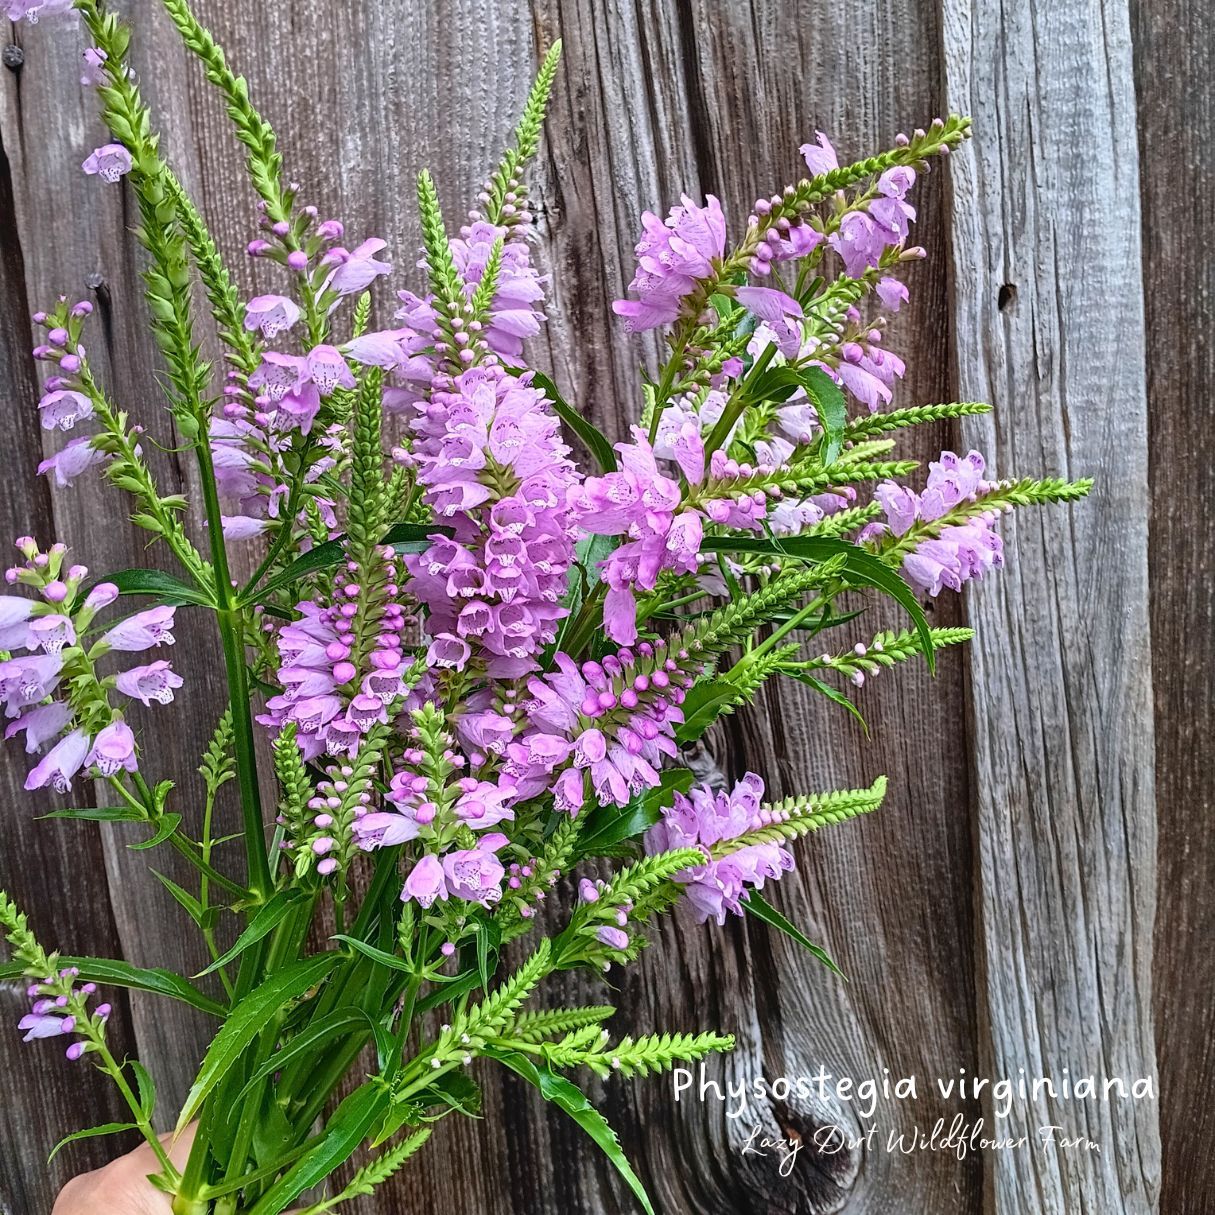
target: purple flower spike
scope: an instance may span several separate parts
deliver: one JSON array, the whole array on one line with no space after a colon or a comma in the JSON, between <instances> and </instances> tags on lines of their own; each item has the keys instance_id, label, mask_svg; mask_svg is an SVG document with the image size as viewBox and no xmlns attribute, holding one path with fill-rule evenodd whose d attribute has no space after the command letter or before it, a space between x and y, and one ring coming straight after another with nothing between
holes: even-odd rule
<instances>
[{"instance_id":1,"label":"purple flower spike","mask_svg":"<svg viewBox=\"0 0 1215 1215\"><path fill-rule=\"evenodd\" d=\"M626 318L630 330L645 330L673 322L680 314L683 298L694 292L698 281L712 276L714 263L724 255L726 236L725 220L719 201L709 194L703 208L685 195L680 206L673 208L665 222L649 211L643 214L643 234L635 249L639 265L629 287L639 298L635 300L618 300L613 303L615 313Z\"/></svg>"}]
</instances>

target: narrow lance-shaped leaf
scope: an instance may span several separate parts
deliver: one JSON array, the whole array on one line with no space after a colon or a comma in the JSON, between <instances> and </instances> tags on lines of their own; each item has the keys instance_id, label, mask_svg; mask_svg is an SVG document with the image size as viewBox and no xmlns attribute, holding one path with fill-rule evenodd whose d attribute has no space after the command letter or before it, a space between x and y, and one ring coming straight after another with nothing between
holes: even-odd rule
<instances>
[{"instance_id":1,"label":"narrow lance-shaped leaf","mask_svg":"<svg viewBox=\"0 0 1215 1215\"><path fill-rule=\"evenodd\" d=\"M327 953L306 959L279 970L235 1007L207 1050L196 1079L182 1107L175 1131L178 1135L196 1114L206 1098L220 1082L254 1039L265 1027L267 1020L289 1002L298 998L325 977L341 958L339 953Z\"/></svg>"},{"instance_id":2,"label":"narrow lance-shaped leaf","mask_svg":"<svg viewBox=\"0 0 1215 1215\"><path fill-rule=\"evenodd\" d=\"M647 1215L654 1215L654 1209L646 1191L623 1152L616 1135L606 1120L577 1087L542 1064L538 1064L520 1052L485 1048L482 1053L497 1060L536 1087L546 1099L568 1114L601 1149L629 1186ZM253 1215L262 1215L258 1210Z\"/></svg>"},{"instance_id":3,"label":"narrow lance-shaped leaf","mask_svg":"<svg viewBox=\"0 0 1215 1215\"><path fill-rule=\"evenodd\" d=\"M277 927L303 897L303 892L299 890L285 890L277 893L259 909L231 947L195 978L207 975L227 965L253 944L262 939Z\"/></svg>"},{"instance_id":4,"label":"narrow lance-shaped leaf","mask_svg":"<svg viewBox=\"0 0 1215 1215\"><path fill-rule=\"evenodd\" d=\"M130 1123L107 1123L75 1132L66 1136L59 1141L52 1150L47 1159L47 1166L51 1163L62 1149L70 1143L90 1138L137 1130L136 1124Z\"/></svg>"},{"instance_id":5,"label":"narrow lance-shaped leaf","mask_svg":"<svg viewBox=\"0 0 1215 1215\"><path fill-rule=\"evenodd\" d=\"M61 955L59 959L61 966L78 968L81 980L113 985L170 997L179 1000L211 1015L222 1017L226 1011L223 1005L207 996L189 983L184 977L163 969L143 969L118 960ZM24 969L17 963L0 964L0 980L20 977Z\"/></svg>"},{"instance_id":6,"label":"narrow lance-shaped leaf","mask_svg":"<svg viewBox=\"0 0 1215 1215\"><path fill-rule=\"evenodd\" d=\"M744 903L748 912L786 935L803 947L831 971L846 981L846 977L837 965L823 949L814 943L799 929L769 903L755 890L751 890Z\"/></svg>"}]
</instances>

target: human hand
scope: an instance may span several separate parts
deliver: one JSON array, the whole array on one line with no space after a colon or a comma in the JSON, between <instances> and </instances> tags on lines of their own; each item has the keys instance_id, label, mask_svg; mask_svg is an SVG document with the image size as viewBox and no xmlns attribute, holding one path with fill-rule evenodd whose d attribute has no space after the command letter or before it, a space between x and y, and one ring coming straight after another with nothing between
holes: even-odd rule
<instances>
[{"instance_id":1,"label":"human hand","mask_svg":"<svg viewBox=\"0 0 1215 1215\"><path fill-rule=\"evenodd\" d=\"M141 1144L138 1148L100 1168L73 1178L62 1188L51 1215L171 1215L172 1197L154 1188L146 1178L159 1170L159 1162L148 1144ZM185 1168L197 1124L190 1124L174 1144L170 1133L160 1137L172 1163L179 1171ZM295 1211L285 1215L298 1215Z\"/></svg>"},{"instance_id":2,"label":"human hand","mask_svg":"<svg viewBox=\"0 0 1215 1215\"><path fill-rule=\"evenodd\" d=\"M160 1165L152 1149L146 1144L98 1169L73 1178L62 1188L51 1215L171 1215L171 1197L156 1189L146 1178L159 1171ZM194 1135L195 1127L192 1123L174 1144L169 1134L160 1137L175 1168L184 1169Z\"/></svg>"}]
</instances>

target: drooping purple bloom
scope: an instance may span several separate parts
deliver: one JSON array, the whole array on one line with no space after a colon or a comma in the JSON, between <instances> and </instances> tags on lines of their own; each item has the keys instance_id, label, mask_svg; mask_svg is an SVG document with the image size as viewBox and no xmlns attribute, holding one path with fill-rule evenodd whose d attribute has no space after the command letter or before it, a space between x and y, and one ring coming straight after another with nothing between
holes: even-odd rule
<instances>
[{"instance_id":1,"label":"drooping purple bloom","mask_svg":"<svg viewBox=\"0 0 1215 1215\"><path fill-rule=\"evenodd\" d=\"M644 330L673 322L680 314L683 299L694 291L699 281L710 277L714 272L714 262L723 258L726 238L725 220L719 201L709 194L703 207L684 194L681 206L673 207L666 221L649 211L642 214L643 232L635 250L639 265L629 287L639 298L613 301L613 311L626 318L630 330Z\"/></svg>"},{"instance_id":2,"label":"drooping purple bloom","mask_svg":"<svg viewBox=\"0 0 1215 1215\"><path fill-rule=\"evenodd\" d=\"M72 11L72 0L8 0L5 10L8 20L16 22L24 19L31 25L37 24L41 18Z\"/></svg>"},{"instance_id":3,"label":"drooping purple bloom","mask_svg":"<svg viewBox=\"0 0 1215 1215\"><path fill-rule=\"evenodd\" d=\"M17 657L0 663L0 694L4 695L6 714L11 717L15 716L26 708L39 703L51 695L58 683L63 665L62 657L57 653Z\"/></svg>"},{"instance_id":4,"label":"drooping purple bloom","mask_svg":"<svg viewBox=\"0 0 1215 1215\"><path fill-rule=\"evenodd\" d=\"M60 389L45 394L39 401L38 406L41 425L46 430L58 429L62 431L71 430L77 422L93 415L93 405L91 399L84 394L73 390Z\"/></svg>"},{"instance_id":5,"label":"drooping purple bloom","mask_svg":"<svg viewBox=\"0 0 1215 1215\"><path fill-rule=\"evenodd\" d=\"M64 737L29 773L25 782L25 789L30 790L51 786L56 792L64 793L71 789L71 780L84 764L90 745L88 736L79 728Z\"/></svg>"},{"instance_id":6,"label":"drooping purple bloom","mask_svg":"<svg viewBox=\"0 0 1215 1215\"><path fill-rule=\"evenodd\" d=\"M27 709L6 727L4 738L10 739L20 732L25 731L25 749L28 754L40 751L46 743L60 734L71 721L73 714L70 706L61 701L53 701Z\"/></svg>"},{"instance_id":7,"label":"drooping purple bloom","mask_svg":"<svg viewBox=\"0 0 1215 1215\"><path fill-rule=\"evenodd\" d=\"M82 72L79 83L87 87L96 87L106 83L107 77L105 70L107 58L106 52L96 47L87 47L82 54Z\"/></svg>"},{"instance_id":8,"label":"drooping purple bloom","mask_svg":"<svg viewBox=\"0 0 1215 1215\"><path fill-rule=\"evenodd\" d=\"M82 168L86 174L99 176L106 182L115 183L124 175L130 172L133 164L130 152L122 144L110 143L95 149L83 163Z\"/></svg>"},{"instance_id":9,"label":"drooping purple bloom","mask_svg":"<svg viewBox=\"0 0 1215 1215\"><path fill-rule=\"evenodd\" d=\"M502 896L501 883L506 871L498 858L488 847L452 851L443 857L442 866L448 892L451 896L488 907L498 902Z\"/></svg>"},{"instance_id":10,"label":"drooping purple bloom","mask_svg":"<svg viewBox=\"0 0 1215 1215\"><path fill-rule=\"evenodd\" d=\"M150 664L134 667L116 676L116 687L122 693L148 706L154 701L161 704L172 703L174 690L182 686L184 680L172 670L169 661L158 660Z\"/></svg>"},{"instance_id":11,"label":"drooping purple bloom","mask_svg":"<svg viewBox=\"0 0 1215 1215\"><path fill-rule=\"evenodd\" d=\"M320 261L322 266L330 265L334 267L323 285L324 289L331 290L342 296L361 293L377 278L392 271L391 263L377 259L375 255L387 247L387 242L378 238L372 238L364 241L353 250L336 247L329 250Z\"/></svg>"},{"instance_id":12,"label":"drooping purple bloom","mask_svg":"<svg viewBox=\"0 0 1215 1215\"><path fill-rule=\"evenodd\" d=\"M251 331L260 330L266 341L271 341L280 333L293 327L299 321L301 313L299 307L288 297L272 294L255 297L248 302L244 324L246 329Z\"/></svg>"},{"instance_id":13,"label":"drooping purple bloom","mask_svg":"<svg viewBox=\"0 0 1215 1215\"><path fill-rule=\"evenodd\" d=\"M978 516L958 525L945 527L936 538L926 540L904 558L903 572L914 587L932 596L938 595L942 589L961 590L963 583L1003 565L1003 539L990 528L991 520L984 516Z\"/></svg>"},{"instance_id":14,"label":"drooping purple bloom","mask_svg":"<svg viewBox=\"0 0 1215 1215\"><path fill-rule=\"evenodd\" d=\"M263 534L270 526L270 521L264 518L242 515L222 515L221 524L225 540L244 540L251 539Z\"/></svg>"},{"instance_id":15,"label":"drooping purple bloom","mask_svg":"<svg viewBox=\"0 0 1215 1215\"><path fill-rule=\"evenodd\" d=\"M88 755L86 763L97 768L103 777L108 778L123 770L130 772L137 769L136 746L133 731L120 719L103 728L98 734Z\"/></svg>"},{"instance_id":16,"label":"drooping purple bloom","mask_svg":"<svg viewBox=\"0 0 1215 1215\"><path fill-rule=\"evenodd\" d=\"M161 605L136 614L114 626L103 636L102 641L112 650L127 652L138 652L164 644L171 645L176 642L172 631L176 609L171 606Z\"/></svg>"},{"instance_id":17,"label":"drooping purple bloom","mask_svg":"<svg viewBox=\"0 0 1215 1215\"><path fill-rule=\"evenodd\" d=\"M905 284L897 279L888 276L880 279L876 286L876 293L883 306L892 312L897 312L902 304L909 299L909 291Z\"/></svg>"},{"instance_id":18,"label":"drooping purple bloom","mask_svg":"<svg viewBox=\"0 0 1215 1215\"><path fill-rule=\"evenodd\" d=\"M76 632L70 617L56 613L36 617L30 620L28 627L29 645L33 648L39 648L48 654L56 654L66 646L74 643L76 639Z\"/></svg>"},{"instance_id":19,"label":"drooping purple bloom","mask_svg":"<svg viewBox=\"0 0 1215 1215\"><path fill-rule=\"evenodd\" d=\"M92 439L87 437L73 440L58 452L40 462L37 471L40 475L53 474L57 487L68 487L73 479L95 465L103 463L106 459L106 454L94 447Z\"/></svg>"},{"instance_id":20,"label":"drooping purple bloom","mask_svg":"<svg viewBox=\"0 0 1215 1215\"><path fill-rule=\"evenodd\" d=\"M29 627L29 621L35 605L34 600L17 596L0 596L0 649L8 650L32 648Z\"/></svg>"},{"instance_id":21,"label":"drooping purple bloom","mask_svg":"<svg viewBox=\"0 0 1215 1215\"><path fill-rule=\"evenodd\" d=\"M827 136L821 131L816 131L816 142L803 144L799 149L811 174L815 176L820 176L840 168L837 155Z\"/></svg>"},{"instance_id":22,"label":"drooping purple bloom","mask_svg":"<svg viewBox=\"0 0 1215 1215\"><path fill-rule=\"evenodd\" d=\"M439 858L430 853L420 858L411 870L405 881L401 896L402 902L413 898L424 908L428 908L438 899L446 899L448 895L447 882L444 865ZM465 897L458 893L456 897Z\"/></svg>"}]
</instances>

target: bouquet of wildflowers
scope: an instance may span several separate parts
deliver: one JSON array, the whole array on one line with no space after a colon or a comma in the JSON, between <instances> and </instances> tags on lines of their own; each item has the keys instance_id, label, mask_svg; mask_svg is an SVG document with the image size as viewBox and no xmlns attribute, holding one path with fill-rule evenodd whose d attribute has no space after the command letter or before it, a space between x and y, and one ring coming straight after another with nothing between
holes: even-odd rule
<instances>
[{"instance_id":1,"label":"bouquet of wildflowers","mask_svg":"<svg viewBox=\"0 0 1215 1215\"><path fill-rule=\"evenodd\" d=\"M162 2L228 107L259 200L260 230L247 253L281 269L281 293L246 299L164 153L127 57L129 30L97 0L8 0L10 19L74 12L88 39L83 71L109 133L82 169L131 191L138 208L149 320L165 364L165 405L199 464L206 529L195 533L185 499L161 494L140 449L157 418L132 419L95 376L87 353L90 303L62 300L35 316L45 380L41 424L73 436L41 468L61 485L95 470L133 501L133 519L177 559L179 575L137 569L96 579L58 544L23 538L0 605L1 685L8 727L34 758L26 786L68 794L81 778L106 786L108 807L58 810L59 817L137 823L145 845L174 848L195 871L193 888L165 882L213 955L200 977L46 952L13 901L0 894L0 923L30 994L26 1039L56 1038L114 1079L131 1120L68 1136L138 1129L161 1162L153 1179L181 1215L347 1210L401 1167L446 1115L476 1113L478 1059L514 1070L575 1120L651 1208L611 1129L578 1088L578 1073L645 1075L731 1047L732 1038L691 1025L620 1039L609 1028L612 1006L556 1007L545 991L556 972L637 964L657 917L672 911L706 921L751 913L815 949L759 892L793 866L797 838L878 807L886 784L766 801L763 775L749 773L731 789L696 786L685 755L717 718L748 703L767 679L795 678L856 714L846 685L967 638L968 630L929 628L919 598L955 590L1003 563L997 518L1012 507L1077 499L1088 482L988 479L982 455L943 453L921 480L890 437L905 427L984 411L972 402L889 408L904 363L886 345L887 322L908 296L900 275L924 253L909 243L915 178L967 137L965 119L938 120L870 159L843 165L824 134L801 149L807 173L731 225L713 196L644 217L620 329L663 329L665 360L637 383L635 427L614 447L526 358L526 341L541 329L547 281L533 263L535 228L525 180L558 64L557 46L546 57L512 142L453 236L428 173L417 181L424 245L412 289L399 289L388 327L373 327L389 265L383 240L352 241L284 182L274 134L185 0ZM187 1164L176 1168L154 1131L156 1084L143 1064L110 1053L100 986L125 985L187 1002L216 1020L176 1128L197 1124ZM181 773L152 773L123 711L132 702L170 704L183 685L168 657L178 611L213 617L231 696L201 763L202 804L193 805ZM844 644L826 638L883 597L900 604L908 627ZM223 367L199 354L204 323L219 330ZM273 751L274 782L257 768L259 745Z\"/></svg>"}]
</instances>

